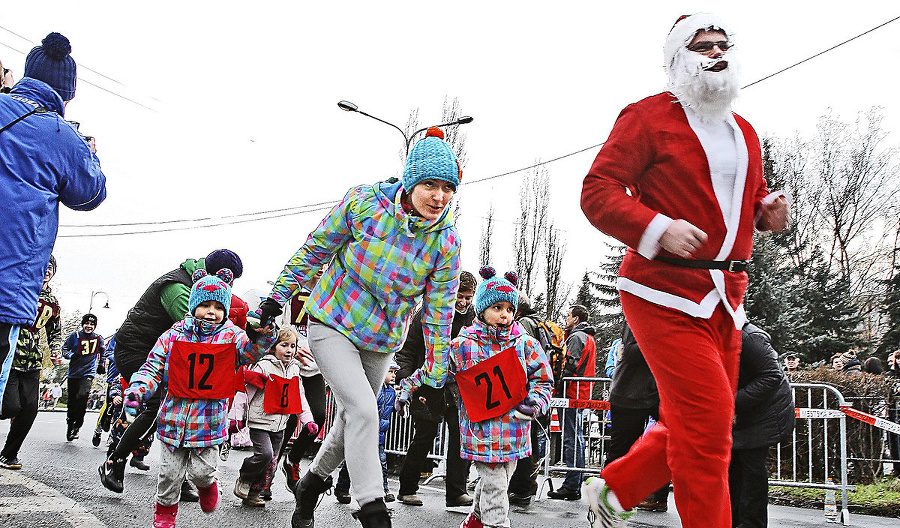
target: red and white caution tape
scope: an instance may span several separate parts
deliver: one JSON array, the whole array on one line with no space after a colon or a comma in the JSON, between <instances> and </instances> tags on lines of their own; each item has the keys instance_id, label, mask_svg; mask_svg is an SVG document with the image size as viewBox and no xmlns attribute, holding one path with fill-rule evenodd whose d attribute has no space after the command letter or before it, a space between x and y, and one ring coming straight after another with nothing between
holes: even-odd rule
<instances>
[{"instance_id":1,"label":"red and white caution tape","mask_svg":"<svg viewBox=\"0 0 900 528\"><path fill-rule=\"evenodd\" d=\"M573 408L582 409L605 410L610 410L610 405L609 401L582 399L556 398L551 398L550 405L553 408Z\"/></svg>"},{"instance_id":2,"label":"red and white caution tape","mask_svg":"<svg viewBox=\"0 0 900 528\"><path fill-rule=\"evenodd\" d=\"M868 424L896 434L900 434L900 424L895 423L849 407L841 407L841 410L848 416Z\"/></svg>"},{"instance_id":3,"label":"red and white caution tape","mask_svg":"<svg viewBox=\"0 0 900 528\"><path fill-rule=\"evenodd\" d=\"M840 418L845 415L868 424L896 434L900 434L900 424L854 409L848 406L844 406L839 409L823 409L801 408L795 408L795 416L798 418L813 419L834 418Z\"/></svg>"},{"instance_id":4,"label":"red and white caution tape","mask_svg":"<svg viewBox=\"0 0 900 528\"><path fill-rule=\"evenodd\" d=\"M839 418L843 417L845 413L838 409L826 409L804 408L795 408L795 414L796 418L814 419L835 418Z\"/></svg>"}]
</instances>

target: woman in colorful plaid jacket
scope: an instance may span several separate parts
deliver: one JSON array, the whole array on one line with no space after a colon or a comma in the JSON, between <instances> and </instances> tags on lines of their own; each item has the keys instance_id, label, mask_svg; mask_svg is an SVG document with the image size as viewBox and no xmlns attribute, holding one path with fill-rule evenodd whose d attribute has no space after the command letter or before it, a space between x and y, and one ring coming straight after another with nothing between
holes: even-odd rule
<instances>
[{"instance_id":1,"label":"woman in colorful plaid jacket","mask_svg":"<svg viewBox=\"0 0 900 528\"><path fill-rule=\"evenodd\" d=\"M260 304L260 317L264 321L278 314L294 292L325 264L330 264L307 301L309 347L336 400L336 419L311 466L294 489L297 505L291 521L294 528L311 526L318 496L331 487L330 473L345 459L361 509L358 516L364 526L391 526L385 504L378 449L379 420L375 401L395 352L401 348L408 329L409 317L420 297L424 304L422 321L427 354L425 365L408 380L417 387L424 383L439 389L445 381L448 345L460 270L459 259L460 241L448 206L461 177L456 158L439 129L433 128L410 151L401 181L393 180L352 188L310 235L298 252L290 259L274 285L271 297Z\"/></svg>"}]
</instances>

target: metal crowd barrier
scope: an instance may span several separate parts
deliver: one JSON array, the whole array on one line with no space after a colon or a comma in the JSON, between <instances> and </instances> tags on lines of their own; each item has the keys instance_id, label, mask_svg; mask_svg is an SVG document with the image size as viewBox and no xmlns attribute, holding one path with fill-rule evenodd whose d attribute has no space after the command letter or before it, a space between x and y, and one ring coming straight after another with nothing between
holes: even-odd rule
<instances>
[{"instance_id":1,"label":"metal crowd barrier","mask_svg":"<svg viewBox=\"0 0 900 528\"><path fill-rule=\"evenodd\" d=\"M564 413L566 409L586 409L583 414L581 431L575 431L583 437L585 467L573 469L583 474L599 474L605 463L607 444L610 438L608 434L610 409L608 398L611 379L603 377L567 377L563 379L562 394L565 395L570 383L585 382L590 384L590 399L551 398L550 404L551 416L550 440L547 444L547 451L543 456L543 476L535 500L540 500L545 484L554 489L549 472L572 471L571 467L564 465L564 450L566 430ZM559 431L553 425L558 419ZM558 418L553 417L553 412L557 413ZM578 443L575 438L576 448Z\"/></svg>"},{"instance_id":2,"label":"metal crowd barrier","mask_svg":"<svg viewBox=\"0 0 900 528\"><path fill-rule=\"evenodd\" d=\"M841 522L849 525L848 494L853 488L848 482L847 428L846 421L848 416L889 431L900 429L900 425L854 410L836 388L825 384L799 384L791 384L796 408L797 425L790 441L778 444L775 450L775 478L769 481L769 485L841 490ZM584 474L600 474L606 460L607 428L609 424L609 378L564 378L564 386L571 382L584 381L593 383L592 399L552 398L551 409L560 412L559 421L563 421L561 409L574 408L591 409L580 432L585 438L585 468L576 470ZM554 461L549 454L544 459L543 478L538 497L547 483L552 490L551 471L558 472L571 471L570 467ZM840 483L834 483L827 478L836 470L840 470ZM803 451L799 449L798 435L805 435L806 442ZM561 427L559 444L564 446L566 429ZM836 432L833 421L838 420ZM560 448L560 459L563 452Z\"/></svg>"},{"instance_id":3,"label":"metal crowd barrier","mask_svg":"<svg viewBox=\"0 0 900 528\"><path fill-rule=\"evenodd\" d=\"M412 441L414 434L413 420L410 416L404 417L397 413L391 413L389 429L386 434L385 445L385 453L400 456L405 456ZM427 456L431 459L439 462L438 467L433 471L432 476L425 480L425 484L431 483L432 479L445 477L446 459L446 448L448 444L447 429L445 422L441 422L432 447ZM335 403L330 390L326 386L326 421L319 435L320 440L324 437L333 425L335 409Z\"/></svg>"},{"instance_id":4,"label":"metal crowd barrier","mask_svg":"<svg viewBox=\"0 0 900 528\"><path fill-rule=\"evenodd\" d=\"M841 520L844 525L849 524L848 493L854 487L848 484L847 467L847 429L846 422L848 405L842 394L835 388L827 384L809 383L792 383L791 387L796 409L796 426L789 441L778 444L775 450L775 478L768 481L770 485L781 486L841 490ZM840 483L834 483L828 478L836 467L840 472ZM836 436L839 443L837 453L832 450ZM834 420L837 420L837 431L834 430ZM821 453L815 448L822 445Z\"/></svg>"},{"instance_id":5,"label":"metal crowd barrier","mask_svg":"<svg viewBox=\"0 0 900 528\"><path fill-rule=\"evenodd\" d=\"M900 425L853 409L837 389L827 384L807 383L791 383L796 409L797 425L789 441L778 444L774 451L774 478L769 480L769 485L793 487L841 490L841 520L844 525L849 524L848 493L854 489L848 482L847 416L851 417L889 432L900 432ZM585 456L585 467L575 469L584 474L599 474L605 464L610 421L608 396L611 379L596 377L570 377L563 380L564 389L572 382L589 382L592 387L590 399L552 398L550 408L559 414L559 424L563 422L563 410L569 408L587 409L580 433L584 436ZM563 472L573 470L562 463L565 428L561 427L559 432L551 425L543 463L543 479L537 497L541 495L544 485L551 485L550 472ZM385 448L386 453L405 457L414 433L412 419L395 413L391 417ZM442 422L428 457L441 463L429 480L443 476L446 458L447 428ZM328 416L319 437L323 438L333 423L334 403L330 391L326 391ZM827 477L836 471L840 472L840 483L834 483ZM558 458L554 456L554 443L558 443Z\"/></svg>"}]
</instances>

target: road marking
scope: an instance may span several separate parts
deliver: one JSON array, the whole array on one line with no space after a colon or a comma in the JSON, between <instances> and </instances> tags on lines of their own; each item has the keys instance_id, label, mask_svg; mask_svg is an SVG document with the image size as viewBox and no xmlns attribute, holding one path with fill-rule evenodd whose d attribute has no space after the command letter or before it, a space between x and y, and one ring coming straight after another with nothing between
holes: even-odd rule
<instances>
[{"instance_id":1,"label":"road marking","mask_svg":"<svg viewBox=\"0 0 900 528\"><path fill-rule=\"evenodd\" d=\"M0 485L22 486L33 492L34 496L20 497L0 496L0 519L5 515L34 512L57 512L63 515L73 528L106 528L105 524L71 499L60 493L56 490L37 481L29 478L16 471L0 470Z\"/></svg>"}]
</instances>

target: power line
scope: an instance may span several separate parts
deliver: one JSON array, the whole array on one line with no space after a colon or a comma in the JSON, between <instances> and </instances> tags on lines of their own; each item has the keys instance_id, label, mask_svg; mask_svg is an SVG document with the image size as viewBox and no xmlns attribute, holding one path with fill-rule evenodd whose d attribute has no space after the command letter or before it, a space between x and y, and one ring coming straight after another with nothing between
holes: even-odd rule
<instances>
[{"instance_id":1,"label":"power line","mask_svg":"<svg viewBox=\"0 0 900 528\"><path fill-rule=\"evenodd\" d=\"M125 87L125 85L119 81L99 72L79 63L79 68L82 68L104 78ZM5 27L0 24L0 30L3 30L19 38L32 45L32 46L36 46L37 44L28 38ZM24 52L17 50L14 51L18 51L24 55Z\"/></svg>"},{"instance_id":2,"label":"power line","mask_svg":"<svg viewBox=\"0 0 900 528\"><path fill-rule=\"evenodd\" d=\"M121 223L99 224L61 224L60 227L83 228L122 227L149 225L161 225L186 222L198 222L214 220L213 217L201 217L203 218L181 219L157 221ZM315 207L325 205L332 205L339 202L335 200L276 209L216 217L215 219L242 218L243 217L281 212L310 207ZM300 211L295 214L305 213L309 211Z\"/></svg>"},{"instance_id":3,"label":"power line","mask_svg":"<svg viewBox=\"0 0 900 528\"><path fill-rule=\"evenodd\" d=\"M799 65L822 55L876 30L900 19L900 15L851 38L833 46L823 51L811 56L785 68L742 87L744 89L780 74Z\"/></svg>"},{"instance_id":4,"label":"power line","mask_svg":"<svg viewBox=\"0 0 900 528\"><path fill-rule=\"evenodd\" d=\"M157 110L119 93L101 86L95 83L81 77L79 77L78 82L92 86L100 90L108 93L114 96L156 113ZM82 65L79 66L79 67L125 87L125 85L118 81L97 71ZM23 51L18 49L4 42L0 41L0 45L1 45L23 55L28 55ZM24 39L25 38L1 26L0 28Z\"/></svg>"},{"instance_id":5,"label":"power line","mask_svg":"<svg viewBox=\"0 0 900 528\"><path fill-rule=\"evenodd\" d=\"M298 214L326 210L332 208L330 206L299 212L286 213L278 215L240 220L219 222L198 226L188 226L148 230L125 232L84 234L64 235L58 235L58 238L79 238L106 237L130 235L141 234L147 234L180 231L238 224L267 220L289 216L293 216Z\"/></svg>"},{"instance_id":6,"label":"power line","mask_svg":"<svg viewBox=\"0 0 900 528\"><path fill-rule=\"evenodd\" d=\"M114 236L187 230L258 221L296 215L326 209L339 201L332 201L301 205L275 210L246 213L222 217L221 218L234 218L261 215L281 211L286 211L329 204L329 207L293 212L275 216L246 219L229 222L220 222L207 225L121 233L103 234L59 235L60 238L71 238L105 236ZM741 89L745 89L781 74L797 66L829 52L900 19L900 15L853 37L780 70L743 86ZM605 141L544 161L540 161L525 167L475 180L459 183L462 185L478 183L522 172L567 158L605 145ZM150 225L161 225L173 223L210 220L211 218L188 219L148 222L142 222L115 224L61 225L61 227L116 227ZM17 51L12 47L0 42L1 44Z\"/></svg>"},{"instance_id":7,"label":"power line","mask_svg":"<svg viewBox=\"0 0 900 528\"><path fill-rule=\"evenodd\" d=\"M589 150L602 146L605 142L603 142L589 146L573 152L566 154L544 161L522 168L499 174L487 177L466 182L461 182L460 186L467 184L471 184L478 183L506 176L531 169L582 153Z\"/></svg>"}]
</instances>

